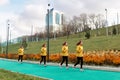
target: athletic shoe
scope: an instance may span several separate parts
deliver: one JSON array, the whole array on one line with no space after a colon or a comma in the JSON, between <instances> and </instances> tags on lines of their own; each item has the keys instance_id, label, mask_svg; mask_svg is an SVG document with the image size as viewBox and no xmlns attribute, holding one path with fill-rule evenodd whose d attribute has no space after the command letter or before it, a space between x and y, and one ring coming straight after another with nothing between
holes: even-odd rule
<instances>
[{"instance_id":1,"label":"athletic shoe","mask_svg":"<svg viewBox=\"0 0 120 80\"><path fill-rule=\"evenodd\" d=\"M80 71L83 71L83 69L80 69Z\"/></svg>"}]
</instances>

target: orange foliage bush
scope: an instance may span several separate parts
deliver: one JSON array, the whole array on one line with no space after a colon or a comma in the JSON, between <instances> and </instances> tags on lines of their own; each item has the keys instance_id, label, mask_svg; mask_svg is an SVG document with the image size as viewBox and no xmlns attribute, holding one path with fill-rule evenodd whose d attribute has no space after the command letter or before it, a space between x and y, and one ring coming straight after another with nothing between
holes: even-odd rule
<instances>
[{"instance_id":1,"label":"orange foliage bush","mask_svg":"<svg viewBox=\"0 0 120 80\"><path fill-rule=\"evenodd\" d=\"M115 55L113 58L112 62L115 66L119 66L120 64L120 55Z\"/></svg>"},{"instance_id":2,"label":"orange foliage bush","mask_svg":"<svg viewBox=\"0 0 120 80\"><path fill-rule=\"evenodd\" d=\"M51 54L49 58L50 61L53 62L60 62L61 57L60 54Z\"/></svg>"},{"instance_id":3,"label":"orange foliage bush","mask_svg":"<svg viewBox=\"0 0 120 80\"><path fill-rule=\"evenodd\" d=\"M6 58L6 54L0 54L1 59L2 58Z\"/></svg>"},{"instance_id":4,"label":"orange foliage bush","mask_svg":"<svg viewBox=\"0 0 120 80\"><path fill-rule=\"evenodd\" d=\"M18 55L14 54L8 54L7 57L9 59L17 59L18 57Z\"/></svg>"},{"instance_id":5,"label":"orange foliage bush","mask_svg":"<svg viewBox=\"0 0 120 80\"><path fill-rule=\"evenodd\" d=\"M69 61L73 63L77 62L76 61L76 56L73 52L72 54L69 54Z\"/></svg>"},{"instance_id":6,"label":"orange foliage bush","mask_svg":"<svg viewBox=\"0 0 120 80\"><path fill-rule=\"evenodd\" d=\"M83 58L85 63L88 64L92 64L93 62L93 55L91 54L84 54L84 57Z\"/></svg>"},{"instance_id":7,"label":"orange foliage bush","mask_svg":"<svg viewBox=\"0 0 120 80\"><path fill-rule=\"evenodd\" d=\"M83 60L84 58L84 64L88 64L103 65L112 65L119 66L120 64L120 52L116 51L87 51L89 52L84 52ZM41 58L40 54L24 54L23 59L26 60L40 60ZM54 62L60 62L62 58L59 53L55 53L57 54L50 54L49 59L49 61ZM75 53L71 53L73 54L69 54L69 62L74 63L76 62L76 57ZM17 59L18 57L18 55L16 54L10 54L10 52L7 56L7 58L12 59ZM2 58L6 58L6 54L0 54L1 59Z\"/></svg>"}]
</instances>

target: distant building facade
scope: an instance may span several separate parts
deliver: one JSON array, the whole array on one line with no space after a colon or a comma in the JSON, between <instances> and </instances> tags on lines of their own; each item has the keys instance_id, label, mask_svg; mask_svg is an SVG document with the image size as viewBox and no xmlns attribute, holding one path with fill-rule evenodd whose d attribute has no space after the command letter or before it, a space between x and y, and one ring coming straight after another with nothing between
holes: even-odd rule
<instances>
[{"instance_id":1,"label":"distant building facade","mask_svg":"<svg viewBox=\"0 0 120 80\"><path fill-rule=\"evenodd\" d=\"M52 33L57 32L62 30L62 27L64 23L64 16L63 12L60 12L56 10L52 9L50 10L49 11L49 28L50 32L54 32ZM48 12L46 15L46 30L48 27Z\"/></svg>"}]
</instances>

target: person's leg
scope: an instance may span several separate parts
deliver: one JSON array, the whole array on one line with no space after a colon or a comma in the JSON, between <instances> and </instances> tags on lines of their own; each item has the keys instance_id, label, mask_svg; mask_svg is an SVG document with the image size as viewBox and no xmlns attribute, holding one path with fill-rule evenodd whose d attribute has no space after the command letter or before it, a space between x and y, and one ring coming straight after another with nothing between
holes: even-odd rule
<instances>
[{"instance_id":1,"label":"person's leg","mask_svg":"<svg viewBox=\"0 0 120 80\"><path fill-rule=\"evenodd\" d=\"M46 65L46 56L44 56L44 65Z\"/></svg>"},{"instance_id":2,"label":"person's leg","mask_svg":"<svg viewBox=\"0 0 120 80\"><path fill-rule=\"evenodd\" d=\"M80 57L81 64L80 67L82 70L83 66L82 68L83 64L83 57Z\"/></svg>"},{"instance_id":3,"label":"person's leg","mask_svg":"<svg viewBox=\"0 0 120 80\"><path fill-rule=\"evenodd\" d=\"M68 67L68 56L65 57L66 63L66 67Z\"/></svg>"},{"instance_id":4,"label":"person's leg","mask_svg":"<svg viewBox=\"0 0 120 80\"><path fill-rule=\"evenodd\" d=\"M20 54L18 57L18 62L20 59Z\"/></svg>"},{"instance_id":5,"label":"person's leg","mask_svg":"<svg viewBox=\"0 0 120 80\"><path fill-rule=\"evenodd\" d=\"M78 64L80 63L80 57L77 57L77 61L74 65L74 67Z\"/></svg>"},{"instance_id":6,"label":"person's leg","mask_svg":"<svg viewBox=\"0 0 120 80\"><path fill-rule=\"evenodd\" d=\"M23 55L21 55L21 63L23 60Z\"/></svg>"},{"instance_id":7,"label":"person's leg","mask_svg":"<svg viewBox=\"0 0 120 80\"><path fill-rule=\"evenodd\" d=\"M62 61L60 65L62 66L63 62L64 64L65 58L63 55L62 60Z\"/></svg>"},{"instance_id":8,"label":"person's leg","mask_svg":"<svg viewBox=\"0 0 120 80\"><path fill-rule=\"evenodd\" d=\"M41 56L41 59L40 64L41 64L43 60L43 56Z\"/></svg>"}]
</instances>

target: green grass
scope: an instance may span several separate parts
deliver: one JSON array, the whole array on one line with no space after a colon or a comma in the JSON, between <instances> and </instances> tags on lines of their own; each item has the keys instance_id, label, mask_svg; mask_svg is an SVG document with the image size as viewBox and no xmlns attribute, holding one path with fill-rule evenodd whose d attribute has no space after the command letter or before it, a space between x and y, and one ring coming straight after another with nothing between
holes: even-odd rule
<instances>
[{"instance_id":1,"label":"green grass","mask_svg":"<svg viewBox=\"0 0 120 80\"><path fill-rule=\"evenodd\" d=\"M46 80L48 79L44 79L36 77L26 75L18 73L12 72L6 70L0 69L0 80Z\"/></svg>"},{"instance_id":2,"label":"green grass","mask_svg":"<svg viewBox=\"0 0 120 80\"><path fill-rule=\"evenodd\" d=\"M80 40L84 41L83 42L84 51L87 51L100 50L116 49L119 50L120 48L120 40L119 42L120 38L120 35L115 35L117 36L108 36L107 38L107 36L91 37L90 39L80 38L71 38L67 39L66 37L62 38L59 38L55 40L50 40L50 46L49 44L50 48L49 46L50 53L60 53L61 51L61 47L63 42L66 41L68 42L69 50L70 53L74 53L76 48L76 43ZM40 53L40 49L43 43L47 43L47 41L40 41L38 42L28 42L28 47L25 51L25 54L32 53ZM18 49L20 44L16 44L14 45L10 45L9 48L9 53L16 53L17 55L17 51Z\"/></svg>"},{"instance_id":3,"label":"green grass","mask_svg":"<svg viewBox=\"0 0 120 80\"><path fill-rule=\"evenodd\" d=\"M120 40L119 42L120 38L120 34L118 35L112 35L106 36L106 28L100 28L99 31L99 36L96 36L97 30L92 30L90 31L91 35L91 38L90 39L86 39L85 36L84 38L85 32L81 32L77 34L73 34L68 37L70 38L67 38L67 36L57 38L56 40L52 39L50 39L49 52L52 53L60 53L61 51L61 47L63 42L66 41L68 42L69 50L70 53L74 53L75 52L76 44L79 40L82 40L83 42L84 51L102 50L104 50L115 49L120 50ZM47 41L42 41L44 40L37 42L29 42L27 43L28 45L27 49L25 50L25 54L33 53L37 54L35 53L40 53L40 49L43 43L47 43ZM9 51L7 52L12 53L16 53L17 55L17 51L20 45L20 43L17 44L9 45ZM111 31L112 33L112 27L108 27L109 33L109 35ZM119 27L120 29L120 24ZM4 49L5 51L5 48Z\"/></svg>"},{"instance_id":4,"label":"green grass","mask_svg":"<svg viewBox=\"0 0 120 80\"><path fill-rule=\"evenodd\" d=\"M85 42L84 49L88 51L89 50L104 50L115 49L119 50L120 48L120 44L119 46L120 42L119 39L120 41L120 35L116 35L118 36L110 36L106 37L106 36L99 37L95 37L88 40L85 40ZM87 46L87 44L88 44L88 45Z\"/></svg>"}]
</instances>

